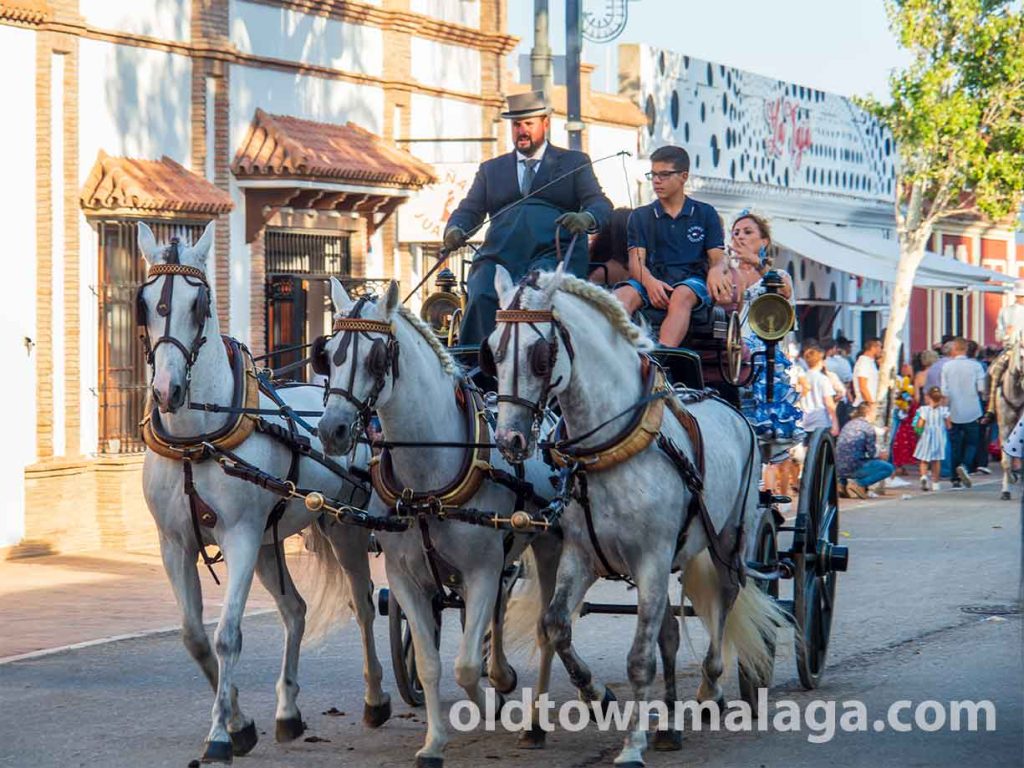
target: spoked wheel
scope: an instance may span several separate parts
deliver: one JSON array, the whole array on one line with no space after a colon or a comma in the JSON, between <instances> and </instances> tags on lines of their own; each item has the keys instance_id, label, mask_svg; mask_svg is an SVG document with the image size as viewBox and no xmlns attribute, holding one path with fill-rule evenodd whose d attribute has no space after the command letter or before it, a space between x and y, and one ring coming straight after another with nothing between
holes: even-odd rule
<instances>
[{"instance_id":1,"label":"spoked wheel","mask_svg":"<svg viewBox=\"0 0 1024 768\"><path fill-rule=\"evenodd\" d=\"M824 671L832 626L836 593L837 572L846 570L848 556L847 547L838 545L839 529L839 515L834 443L827 431L821 430L813 436L805 461L796 521L793 547L795 568L793 594L798 674L802 684L808 690L816 688Z\"/></svg>"},{"instance_id":2,"label":"spoked wheel","mask_svg":"<svg viewBox=\"0 0 1024 768\"><path fill-rule=\"evenodd\" d=\"M733 312L729 315L726 339L725 358L725 376L729 383L735 386L740 385L742 376L743 356L744 351L739 312Z\"/></svg>"},{"instance_id":3,"label":"spoked wheel","mask_svg":"<svg viewBox=\"0 0 1024 768\"><path fill-rule=\"evenodd\" d=\"M766 572L776 569L778 565L778 551L777 534L771 507L761 507L760 512L760 519L747 549L747 562L751 569ZM753 712L757 712L757 694L759 688L769 688L773 678L775 643L775 636L764 638L772 658L770 667L759 673L747 669L741 664L737 663L740 694L743 700L749 704ZM780 583L776 580L754 580L754 585L773 599L778 599Z\"/></svg>"},{"instance_id":4,"label":"spoked wheel","mask_svg":"<svg viewBox=\"0 0 1024 768\"><path fill-rule=\"evenodd\" d=\"M422 707L425 701L422 685L418 676L411 629L407 618L393 593L388 594L388 606L389 636L393 670L400 695L409 706ZM440 647L440 626L435 629L435 646Z\"/></svg>"}]
</instances>

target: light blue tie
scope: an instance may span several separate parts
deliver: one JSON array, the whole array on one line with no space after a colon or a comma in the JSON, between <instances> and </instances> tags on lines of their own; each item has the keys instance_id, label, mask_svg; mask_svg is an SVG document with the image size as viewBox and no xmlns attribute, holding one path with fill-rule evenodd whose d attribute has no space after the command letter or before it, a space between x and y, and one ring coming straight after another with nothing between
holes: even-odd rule
<instances>
[{"instance_id":1,"label":"light blue tie","mask_svg":"<svg viewBox=\"0 0 1024 768\"><path fill-rule=\"evenodd\" d=\"M521 192L524 196L529 194L532 184L536 174L536 167L541 160L536 159L526 159L522 161L525 165L524 173L521 188Z\"/></svg>"}]
</instances>

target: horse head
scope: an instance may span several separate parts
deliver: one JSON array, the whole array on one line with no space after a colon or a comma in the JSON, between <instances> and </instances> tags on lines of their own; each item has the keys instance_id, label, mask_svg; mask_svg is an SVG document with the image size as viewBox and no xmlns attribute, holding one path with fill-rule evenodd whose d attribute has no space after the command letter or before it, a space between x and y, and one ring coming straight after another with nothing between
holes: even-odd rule
<instances>
[{"instance_id":1,"label":"horse head","mask_svg":"<svg viewBox=\"0 0 1024 768\"><path fill-rule=\"evenodd\" d=\"M501 308L496 317L496 328L481 346L481 368L498 380L498 417L495 439L500 452L510 463L521 463L535 453L541 420L550 398L562 392L570 381L572 364L568 336L553 308L554 298L563 275L561 266L543 288L537 288L536 272L526 276L517 287L507 271L500 266L496 268L495 285Z\"/></svg>"},{"instance_id":2,"label":"horse head","mask_svg":"<svg viewBox=\"0 0 1024 768\"><path fill-rule=\"evenodd\" d=\"M151 389L154 400L162 412L174 412L185 402L191 379L191 370L206 339L206 331L212 317L210 288L206 278L206 262L213 240L214 223L210 222L200 238L193 246L181 245L175 237L169 244L159 245L149 226L141 221L138 226L138 244L147 266L147 279L138 289L136 296L136 320L145 348L147 361L152 370Z\"/></svg>"},{"instance_id":3,"label":"horse head","mask_svg":"<svg viewBox=\"0 0 1024 768\"><path fill-rule=\"evenodd\" d=\"M318 340L313 349L313 370L328 377L324 396L325 412L318 425L318 433L328 454L340 455L349 453L357 436L367 426L375 408L386 404L391 395L399 373L398 348L395 328L400 300L398 283L392 280L382 300L363 298L353 302L338 279L331 277L331 297L336 311L332 335Z\"/></svg>"}]
</instances>

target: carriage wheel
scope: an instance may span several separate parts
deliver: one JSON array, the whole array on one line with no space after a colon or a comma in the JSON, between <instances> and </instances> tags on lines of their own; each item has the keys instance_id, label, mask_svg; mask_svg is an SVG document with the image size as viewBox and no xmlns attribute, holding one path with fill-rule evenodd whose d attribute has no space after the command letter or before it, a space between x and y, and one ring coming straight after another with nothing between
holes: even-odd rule
<instances>
[{"instance_id":1,"label":"carriage wheel","mask_svg":"<svg viewBox=\"0 0 1024 768\"><path fill-rule=\"evenodd\" d=\"M743 343L739 313L734 311L729 316L727 331L725 352L726 360L726 369L725 374L728 382L737 387L740 383L742 378L743 354Z\"/></svg>"},{"instance_id":2,"label":"carriage wheel","mask_svg":"<svg viewBox=\"0 0 1024 768\"><path fill-rule=\"evenodd\" d=\"M418 677L411 628L407 618L393 593L388 594L388 606L389 636L393 670L400 695L409 706L418 707L423 706L425 700L422 685ZM440 627L435 630L435 646L440 647Z\"/></svg>"},{"instance_id":3,"label":"carriage wheel","mask_svg":"<svg viewBox=\"0 0 1024 768\"><path fill-rule=\"evenodd\" d=\"M778 551L777 534L771 508L761 507L760 512L761 516L752 538L748 546L747 560L750 565L758 570L769 571L778 566ZM772 658L771 667L762 674L749 671L741 664L737 664L740 693L742 699L749 704L754 713L757 709L757 694L759 688L769 688L773 678L775 643L775 637L764 637ZM754 580L756 587L773 599L778 599L779 591L779 580Z\"/></svg>"},{"instance_id":4,"label":"carriage wheel","mask_svg":"<svg viewBox=\"0 0 1024 768\"><path fill-rule=\"evenodd\" d=\"M795 527L793 548L795 565L794 586L794 611L798 673L802 684L808 690L816 688L824 671L831 632L836 592L837 571L846 571L847 549L838 545L839 516L834 444L831 436L822 429L814 435L807 452Z\"/></svg>"}]
</instances>

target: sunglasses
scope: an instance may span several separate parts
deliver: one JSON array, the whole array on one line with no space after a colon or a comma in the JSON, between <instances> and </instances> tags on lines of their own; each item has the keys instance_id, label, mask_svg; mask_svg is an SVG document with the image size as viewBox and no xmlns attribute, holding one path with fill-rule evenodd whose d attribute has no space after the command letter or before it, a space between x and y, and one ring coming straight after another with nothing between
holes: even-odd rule
<instances>
[{"instance_id":1,"label":"sunglasses","mask_svg":"<svg viewBox=\"0 0 1024 768\"><path fill-rule=\"evenodd\" d=\"M685 174L689 172L685 171L663 171L655 172L651 171L644 174L647 180L652 180L656 178L662 180L666 180L677 174Z\"/></svg>"}]
</instances>

